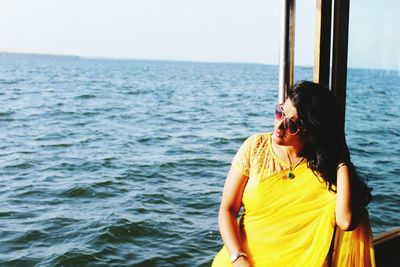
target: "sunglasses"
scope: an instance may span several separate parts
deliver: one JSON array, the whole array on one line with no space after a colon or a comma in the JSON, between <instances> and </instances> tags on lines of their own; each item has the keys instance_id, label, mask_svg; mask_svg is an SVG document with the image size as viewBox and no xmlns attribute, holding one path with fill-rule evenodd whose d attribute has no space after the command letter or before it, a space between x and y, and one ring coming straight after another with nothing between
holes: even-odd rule
<instances>
[{"instance_id":1,"label":"sunglasses","mask_svg":"<svg viewBox=\"0 0 400 267\"><path fill-rule=\"evenodd\" d=\"M288 131L290 135L294 135L298 134L302 130L298 124L294 121L291 119L286 117L282 108L281 105L277 104L275 110L275 117L277 120L281 120L284 119L283 125L284 125L285 130L287 130Z\"/></svg>"}]
</instances>

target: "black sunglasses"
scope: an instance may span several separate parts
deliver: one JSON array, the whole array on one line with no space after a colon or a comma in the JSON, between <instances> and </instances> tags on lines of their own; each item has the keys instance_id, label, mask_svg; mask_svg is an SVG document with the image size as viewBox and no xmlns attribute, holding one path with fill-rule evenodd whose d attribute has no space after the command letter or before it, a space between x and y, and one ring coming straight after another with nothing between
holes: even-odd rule
<instances>
[{"instance_id":1,"label":"black sunglasses","mask_svg":"<svg viewBox=\"0 0 400 267\"><path fill-rule=\"evenodd\" d=\"M275 110L275 118L278 120L284 119L283 125L284 125L285 130L287 130L288 131L290 135L294 135L298 134L302 130L298 124L296 122L289 118L287 118L280 104L277 104Z\"/></svg>"}]
</instances>

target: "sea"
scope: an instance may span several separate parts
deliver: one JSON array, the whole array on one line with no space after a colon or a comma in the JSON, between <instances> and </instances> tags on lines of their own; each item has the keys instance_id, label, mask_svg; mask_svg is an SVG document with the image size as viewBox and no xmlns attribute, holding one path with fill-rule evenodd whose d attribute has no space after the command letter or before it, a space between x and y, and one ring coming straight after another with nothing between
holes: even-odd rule
<instances>
[{"instance_id":1,"label":"sea","mask_svg":"<svg viewBox=\"0 0 400 267\"><path fill-rule=\"evenodd\" d=\"M0 60L0 266L209 266L222 245L217 223L217 215L224 181L232 159L242 142L253 133L272 131L274 106L278 97L278 65L101 59L77 57L2 53ZM400 71L364 69L349 69L346 114L346 134L353 161L372 189L373 200L368 207L374 236L400 226ZM312 67L295 67L295 80L312 80Z\"/></svg>"}]
</instances>

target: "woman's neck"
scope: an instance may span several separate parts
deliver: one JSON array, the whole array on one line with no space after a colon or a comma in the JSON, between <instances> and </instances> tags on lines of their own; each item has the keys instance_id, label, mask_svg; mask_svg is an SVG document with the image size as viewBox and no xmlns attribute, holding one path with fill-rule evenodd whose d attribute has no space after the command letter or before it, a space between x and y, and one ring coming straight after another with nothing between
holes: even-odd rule
<instances>
[{"instance_id":1,"label":"woman's neck","mask_svg":"<svg viewBox=\"0 0 400 267\"><path fill-rule=\"evenodd\" d=\"M287 153L288 155L289 153L290 158L293 159L301 158L303 157L301 152L302 152L303 149L298 147L291 146L287 146L283 149L286 149Z\"/></svg>"},{"instance_id":2,"label":"woman's neck","mask_svg":"<svg viewBox=\"0 0 400 267\"><path fill-rule=\"evenodd\" d=\"M286 146L277 144L274 142L272 142L272 148L275 154L279 158L283 161L290 163L290 161L295 162L299 160L303 157L301 154L302 148L293 146ZM290 160L288 157L289 154Z\"/></svg>"}]
</instances>

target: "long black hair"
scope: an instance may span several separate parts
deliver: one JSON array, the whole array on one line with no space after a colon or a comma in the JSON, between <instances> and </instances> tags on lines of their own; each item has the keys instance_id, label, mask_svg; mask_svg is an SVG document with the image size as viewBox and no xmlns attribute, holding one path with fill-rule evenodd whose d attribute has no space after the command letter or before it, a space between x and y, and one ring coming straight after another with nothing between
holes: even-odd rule
<instances>
[{"instance_id":1,"label":"long black hair","mask_svg":"<svg viewBox=\"0 0 400 267\"><path fill-rule=\"evenodd\" d=\"M345 141L345 137L343 125L341 121L342 109L341 105L329 88L319 84L307 81L298 81L289 92L288 96L297 110L300 126L305 130L303 134L306 140L305 150L301 153L307 160L307 164L313 171L318 173L326 182L330 190L334 191L333 186L336 185L337 177L337 168L339 163L343 162L347 163L350 169L351 181L355 183L358 193L362 194L362 199L366 205L371 199L370 189L366 185L362 178L359 176L354 167L350 162L350 155Z\"/></svg>"}]
</instances>

